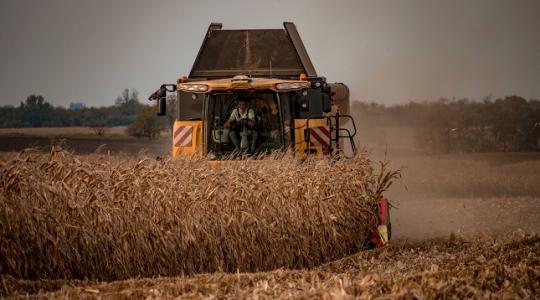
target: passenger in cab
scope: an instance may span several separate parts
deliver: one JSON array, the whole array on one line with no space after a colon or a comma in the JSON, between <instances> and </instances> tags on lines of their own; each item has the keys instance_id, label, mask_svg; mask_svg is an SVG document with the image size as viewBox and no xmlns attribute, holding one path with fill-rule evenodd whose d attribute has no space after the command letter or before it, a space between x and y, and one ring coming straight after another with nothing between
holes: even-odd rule
<instances>
[{"instance_id":1,"label":"passenger in cab","mask_svg":"<svg viewBox=\"0 0 540 300\"><path fill-rule=\"evenodd\" d=\"M248 107L247 99L241 98L238 101L237 107L232 111L230 116L224 125L224 127L230 129L229 133L229 137L237 150L242 151L248 151L254 154L257 137L255 111Z\"/></svg>"}]
</instances>

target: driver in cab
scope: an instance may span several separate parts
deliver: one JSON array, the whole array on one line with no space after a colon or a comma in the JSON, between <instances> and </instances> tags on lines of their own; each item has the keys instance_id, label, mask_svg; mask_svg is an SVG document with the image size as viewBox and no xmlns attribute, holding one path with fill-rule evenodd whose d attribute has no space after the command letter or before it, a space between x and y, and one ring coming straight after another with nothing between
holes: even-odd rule
<instances>
[{"instance_id":1,"label":"driver in cab","mask_svg":"<svg viewBox=\"0 0 540 300\"><path fill-rule=\"evenodd\" d=\"M240 98L238 101L237 107L232 112L229 118L224 125L224 127L230 129L229 133L229 137L237 150L242 151L249 150L250 153L254 153L257 134L255 127L255 114L254 110L248 107L246 99Z\"/></svg>"}]
</instances>

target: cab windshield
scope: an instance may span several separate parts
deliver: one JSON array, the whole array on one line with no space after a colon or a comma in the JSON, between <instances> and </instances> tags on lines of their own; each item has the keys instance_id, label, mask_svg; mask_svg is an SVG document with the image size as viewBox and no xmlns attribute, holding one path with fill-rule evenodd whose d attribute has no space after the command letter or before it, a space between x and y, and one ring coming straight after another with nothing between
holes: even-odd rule
<instances>
[{"instance_id":1,"label":"cab windshield","mask_svg":"<svg viewBox=\"0 0 540 300\"><path fill-rule=\"evenodd\" d=\"M214 93L209 96L206 116L208 137L207 152L220 156L230 154L261 154L284 148L290 140L290 113L288 108L283 109L279 102L279 95L272 92L259 92L250 94L228 93Z\"/></svg>"}]
</instances>

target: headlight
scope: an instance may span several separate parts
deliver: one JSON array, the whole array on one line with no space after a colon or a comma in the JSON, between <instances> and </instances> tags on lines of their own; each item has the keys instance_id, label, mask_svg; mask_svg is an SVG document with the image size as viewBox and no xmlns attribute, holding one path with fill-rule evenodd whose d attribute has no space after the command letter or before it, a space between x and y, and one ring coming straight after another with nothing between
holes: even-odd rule
<instances>
[{"instance_id":1,"label":"headlight","mask_svg":"<svg viewBox=\"0 0 540 300\"><path fill-rule=\"evenodd\" d=\"M208 85L200 84L181 84L177 86L180 90L188 92L206 92L208 89Z\"/></svg>"},{"instance_id":2,"label":"headlight","mask_svg":"<svg viewBox=\"0 0 540 300\"><path fill-rule=\"evenodd\" d=\"M283 83L280 83L276 84L276 89L279 90L295 90L300 89L309 88L310 84L309 82L287 82Z\"/></svg>"}]
</instances>

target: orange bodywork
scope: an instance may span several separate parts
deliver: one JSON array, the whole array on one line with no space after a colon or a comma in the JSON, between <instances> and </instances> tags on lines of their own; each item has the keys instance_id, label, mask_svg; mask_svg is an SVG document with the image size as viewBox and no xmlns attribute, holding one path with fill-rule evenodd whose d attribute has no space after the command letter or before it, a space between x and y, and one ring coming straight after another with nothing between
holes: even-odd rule
<instances>
[{"instance_id":1,"label":"orange bodywork","mask_svg":"<svg viewBox=\"0 0 540 300\"><path fill-rule=\"evenodd\" d=\"M270 90L276 92L286 92L292 90L299 90L309 88L310 82L303 80L285 80L269 78L244 78L242 79L229 78L225 79L221 79L201 81L195 81L187 83L177 83L177 90L189 93L206 93L214 91L224 91L247 90ZM276 84L282 84L284 83L298 83L302 85L302 88L286 90L287 89L277 89ZM204 85L208 87L205 91L197 91L187 90L186 87L191 86L195 86L198 85Z\"/></svg>"},{"instance_id":2,"label":"orange bodywork","mask_svg":"<svg viewBox=\"0 0 540 300\"><path fill-rule=\"evenodd\" d=\"M295 136L295 143L294 148L296 157L303 159L307 158L309 156L313 157L314 156L320 157L324 154L324 150L322 146L318 145L314 145L306 141L306 137L305 135L306 129L311 128L326 126L326 119L309 119L309 121L306 119L294 119L295 128L294 132Z\"/></svg>"},{"instance_id":3,"label":"orange bodywork","mask_svg":"<svg viewBox=\"0 0 540 300\"><path fill-rule=\"evenodd\" d=\"M203 121L175 121L173 128L173 132L172 137L173 141L172 148L172 156L175 157L181 156L186 157L203 157L203 138L202 134L203 126Z\"/></svg>"},{"instance_id":4,"label":"orange bodywork","mask_svg":"<svg viewBox=\"0 0 540 300\"><path fill-rule=\"evenodd\" d=\"M311 83L306 80L305 76L299 80L286 80L271 78L251 78L241 75L233 78L210 80L186 82L185 78L178 79L177 90L181 92L188 93L205 94L213 92L226 92L247 91L251 90L260 91L284 92L305 90L310 87ZM173 138L172 153L173 157L200 157L204 156L204 152L205 142L203 137L204 121L175 121L173 131ZM314 146L309 143L305 142L304 130L307 128L307 120L295 120L295 139L298 141L294 147L297 154L300 158L304 158L310 155L318 156L323 154L323 150L321 146ZM309 127L326 126L326 120L324 119L309 119Z\"/></svg>"}]
</instances>

